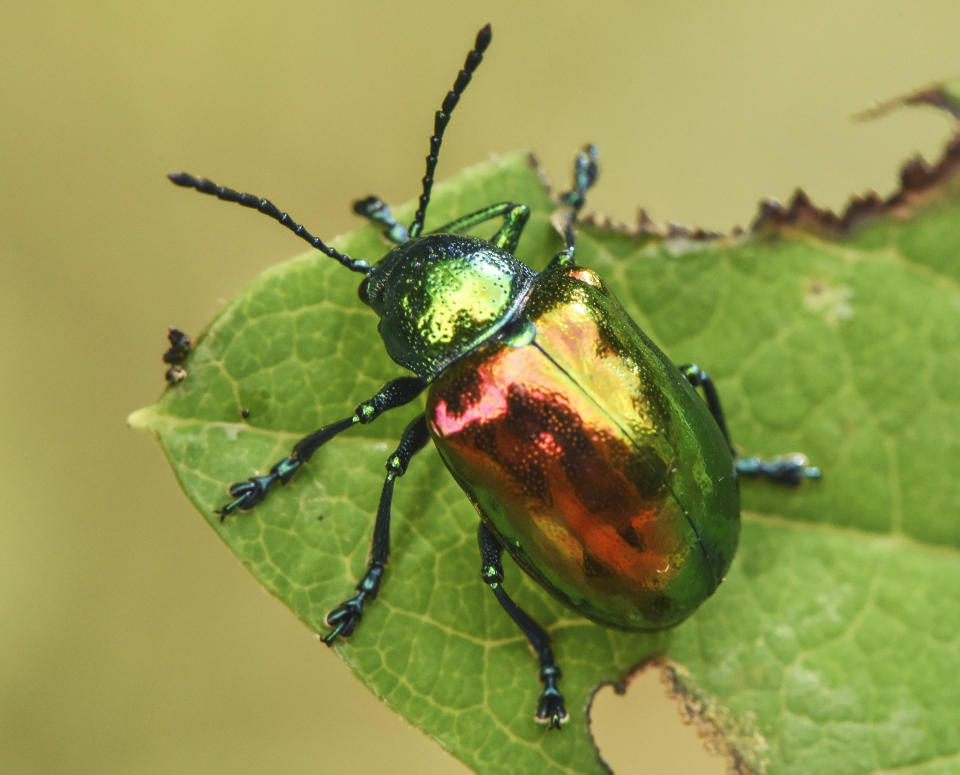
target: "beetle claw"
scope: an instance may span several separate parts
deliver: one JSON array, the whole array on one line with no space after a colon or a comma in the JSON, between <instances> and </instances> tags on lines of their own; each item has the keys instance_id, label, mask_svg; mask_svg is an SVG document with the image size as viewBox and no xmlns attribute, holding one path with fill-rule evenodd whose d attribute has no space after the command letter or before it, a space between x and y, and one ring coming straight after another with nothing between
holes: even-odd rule
<instances>
[{"instance_id":1,"label":"beetle claw","mask_svg":"<svg viewBox=\"0 0 960 775\"><path fill-rule=\"evenodd\" d=\"M562 724L567 722L569 715L566 710L563 698L559 691L555 688L547 688L541 694L535 719L539 723L547 724L549 729L560 729Z\"/></svg>"},{"instance_id":2,"label":"beetle claw","mask_svg":"<svg viewBox=\"0 0 960 775\"><path fill-rule=\"evenodd\" d=\"M325 616L325 624L333 629L320 639L327 645L331 646L338 636L347 637L352 635L363 614L363 602L365 595L362 591L352 598L346 601Z\"/></svg>"},{"instance_id":3,"label":"beetle claw","mask_svg":"<svg viewBox=\"0 0 960 775\"><path fill-rule=\"evenodd\" d=\"M214 512L220 516L220 521L223 522L227 516L238 509L242 511L250 510L264 499L269 488L278 477L274 474L264 476L253 477L246 481L234 483L229 487L228 491L233 500Z\"/></svg>"}]
</instances>

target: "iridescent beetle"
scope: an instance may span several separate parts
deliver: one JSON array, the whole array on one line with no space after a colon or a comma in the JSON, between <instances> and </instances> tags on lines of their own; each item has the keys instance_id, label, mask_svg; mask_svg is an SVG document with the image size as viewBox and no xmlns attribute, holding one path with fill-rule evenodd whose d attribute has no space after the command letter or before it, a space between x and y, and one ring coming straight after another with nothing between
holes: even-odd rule
<instances>
[{"instance_id":1,"label":"iridescent beetle","mask_svg":"<svg viewBox=\"0 0 960 775\"><path fill-rule=\"evenodd\" d=\"M482 579L530 642L539 659L542 690L534 718L555 728L568 718L548 634L510 599L503 587L502 549L536 581L577 612L601 624L628 630L657 630L685 620L718 586L732 562L739 534L738 474L793 484L820 473L797 454L767 463L755 458L735 460L715 389L705 372L693 365L677 368L635 324L595 272L575 265L573 222L597 173L594 147L589 147L576 158L573 189L561 196L563 249L538 273L513 255L530 212L523 203L502 202L464 216L426 235L423 228L444 129L492 38L489 24L483 28L435 118L418 209L409 230L396 222L384 202L372 196L356 203L354 211L378 223L395 246L375 266L330 248L267 200L179 172L168 177L176 184L256 209L280 222L318 250L363 276L358 295L381 317L378 328L390 358L416 375L397 378L358 406L354 414L306 436L266 474L230 485L231 501L217 511L221 517L257 506L276 482L286 484L319 447L343 431L411 401L426 390L426 409L408 425L395 452L388 458L367 570L352 596L328 614L325 644L354 633L366 602L377 596L389 554L389 526L394 483L431 437L449 470L478 510ZM463 235L468 229L500 217L503 225L489 241ZM706 404L694 391L703 388Z\"/></svg>"}]
</instances>

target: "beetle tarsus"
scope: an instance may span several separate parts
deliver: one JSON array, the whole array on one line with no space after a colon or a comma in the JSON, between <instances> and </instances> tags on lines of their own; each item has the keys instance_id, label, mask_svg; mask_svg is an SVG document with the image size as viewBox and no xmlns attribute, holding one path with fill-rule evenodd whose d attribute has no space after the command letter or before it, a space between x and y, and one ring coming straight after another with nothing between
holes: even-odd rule
<instances>
[{"instance_id":1,"label":"beetle tarsus","mask_svg":"<svg viewBox=\"0 0 960 775\"><path fill-rule=\"evenodd\" d=\"M535 717L536 722L547 724L549 729L558 729L568 720L569 716L565 707L564 699L557 686L557 681L561 675L559 668L553 663L552 655L547 648L547 655L540 654L542 663L545 655L550 664L544 664L540 672L540 677L545 687L539 698L538 708Z\"/></svg>"},{"instance_id":2,"label":"beetle tarsus","mask_svg":"<svg viewBox=\"0 0 960 775\"><path fill-rule=\"evenodd\" d=\"M274 483L278 481L282 484L286 484L307 459L299 455L296 446L294 453L275 464L267 475L252 477L245 481L233 483L227 491L234 500L214 512L220 515L221 523L231 513L236 510L247 511L253 508L263 500Z\"/></svg>"},{"instance_id":3,"label":"beetle tarsus","mask_svg":"<svg viewBox=\"0 0 960 775\"><path fill-rule=\"evenodd\" d=\"M807 457L800 453L792 453L768 461L757 457L738 458L735 462L736 471L739 477L756 478L764 477L776 483L792 486L797 486L807 479L820 479L822 474L819 468L815 466L810 466Z\"/></svg>"},{"instance_id":4,"label":"beetle tarsus","mask_svg":"<svg viewBox=\"0 0 960 775\"><path fill-rule=\"evenodd\" d=\"M225 520L227 516L237 510L246 511L251 509L264 499L269 489L279 477L272 471L269 475L253 477L245 481L235 483L230 486L228 491L233 500L214 512L220 516L221 523Z\"/></svg>"},{"instance_id":5,"label":"beetle tarsus","mask_svg":"<svg viewBox=\"0 0 960 775\"><path fill-rule=\"evenodd\" d=\"M348 637L352 635L356 626L362 618L365 593L360 592L329 613L325 618L325 624L333 629L320 639L328 646L332 646L337 637Z\"/></svg>"},{"instance_id":6,"label":"beetle tarsus","mask_svg":"<svg viewBox=\"0 0 960 775\"><path fill-rule=\"evenodd\" d=\"M598 176L598 167L597 163L598 151L596 146L591 144L584 147L583 151L578 154L574 161L573 188L560 195L560 202L573 210L574 216L583 206L587 190L593 186Z\"/></svg>"},{"instance_id":7,"label":"beetle tarsus","mask_svg":"<svg viewBox=\"0 0 960 775\"><path fill-rule=\"evenodd\" d=\"M388 205L378 197L372 195L356 201L353 206L354 212L380 225L387 239L396 244L401 244L407 241L409 237L406 227L396 221L393 216Z\"/></svg>"},{"instance_id":8,"label":"beetle tarsus","mask_svg":"<svg viewBox=\"0 0 960 775\"><path fill-rule=\"evenodd\" d=\"M365 575L356 588L357 594L345 601L339 606L326 615L325 624L333 629L320 639L327 645L331 646L337 637L348 637L353 634L354 630L362 618L364 602L368 599L375 599L378 593L384 570L383 564L374 561L368 569Z\"/></svg>"}]
</instances>

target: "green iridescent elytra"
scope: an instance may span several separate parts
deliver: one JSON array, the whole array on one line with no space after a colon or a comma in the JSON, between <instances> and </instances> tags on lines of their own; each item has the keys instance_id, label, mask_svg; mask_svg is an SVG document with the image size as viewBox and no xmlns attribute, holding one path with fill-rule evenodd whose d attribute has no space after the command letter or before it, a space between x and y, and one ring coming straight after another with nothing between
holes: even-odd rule
<instances>
[{"instance_id":1,"label":"green iridescent elytra","mask_svg":"<svg viewBox=\"0 0 960 775\"><path fill-rule=\"evenodd\" d=\"M502 549L550 592L583 615L611 626L638 630L668 627L684 619L716 589L733 559L740 527L736 475L793 483L819 474L798 457L767 463L758 459L734 460L718 397L708 376L696 366L675 367L630 318L594 272L576 266L573 223L597 174L595 149L590 145L576 159L572 189L560 196L560 229L564 245L542 272L535 272L514 255L530 212L523 203L501 202L464 216L431 233L422 234L440 147L448 120L492 39L489 25L483 28L435 118L418 209L409 229L397 223L383 202L373 195L355 203L355 211L380 225L395 247L374 265L331 248L270 202L185 173L170 174L172 182L255 209L278 221L327 256L363 276L358 295L379 317L378 328L389 356L415 375L396 378L358 405L353 414L304 436L269 472L230 485L231 500L217 511L222 519L257 506L276 483L286 484L320 447L348 428L367 423L427 392L426 409L409 423L395 451L387 459L367 569L354 594L328 613L326 644L351 635L379 591L389 558L392 491L415 454L432 438L449 469L479 511L480 577L535 649L542 688L534 718L554 729L568 718L549 636L503 589ZM503 224L489 241L465 235L471 228L498 218ZM693 388L703 388L706 404Z\"/></svg>"},{"instance_id":2,"label":"green iridescent elytra","mask_svg":"<svg viewBox=\"0 0 960 775\"><path fill-rule=\"evenodd\" d=\"M524 304L513 314L536 334L520 348L495 338L446 369L428 388L427 415L434 440L446 464L492 530L518 564L558 598L595 621L618 628L649 630L672 626L688 616L718 587L733 559L739 531L739 499L731 451L716 421L684 376L635 324L594 271L560 263L538 275Z\"/></svg>"}]
</instances>

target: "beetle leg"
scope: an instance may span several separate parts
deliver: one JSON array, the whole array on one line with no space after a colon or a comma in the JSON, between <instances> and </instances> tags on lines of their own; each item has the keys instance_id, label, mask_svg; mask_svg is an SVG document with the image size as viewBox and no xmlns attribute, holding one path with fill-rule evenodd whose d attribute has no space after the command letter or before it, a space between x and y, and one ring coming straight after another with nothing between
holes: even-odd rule
<instances>
[{"instance_id":1,"label":"beetle leg","mask_svg":"<svg viewBox=\"0 0 960 775\"><path fill-rule=\"evenodd\" d=\"M808 465L807 457L800 453L793 453L775 458L769 462L757 457L738 457L730 439L723 412L715 386L707 373L694 363L679 367L682 373L694 388L702 387L709 410L717 423L735 458L735 469L738 476L753 478L764 477L778 483L798 486L804 479L819 479L821 475L820 468Z\"/></svg>"},{"instance_id":2,"label":"beetle leg","mask_svg":"<svg viewBox=\"0 0 960 775\"><path fill-rule=\"evenodd\" d=\"M557 728L569 718L562 695L556 685L562 673L554 661L548 634L510 598L502 586L504 576L501 560L502 548L498 540L482 521L478 531L478 539L482 560L481 577L491 590L499 603L524 634L537 654L540 665L539 677L544 686L535 716L536 722L548 724L550 729Z\"/></svg>"},{"instance_id":3,"label":"beetle leg","mask_svg":"<svg viewBox=\"0 0 960 775\"><path fill-rule=\"evenodd\" d=\"M356 587L357 594L345 601L326 616L325 623L333 629L321 639L329 647L338 636L349 637L362 617L364 601L376 598L389 555L390 545L390 518L394 484L395 480L404 474L412 457L423 448L429 439L428 427L424 415L420 415L408 425L397 448L387 461L386 466L387 474L384 482L375 523L371 551L367 571Z\"/></svg>"},{"instance_id":4,"label":"beetle leg","mask_svg":"<svg viewBox=\"0 0 960 775\"><path fill-rule=\"evenodd\" d=\"M514 252L529 217L529 209L526 205L503 201L457 219L441 227L436 233L460 233L474 226L499 217L503 217L504 222L502 226L490 240L492 244L510 253Z\"/></svg>"},{"instance_id":5,"label":"beetle leg","mask_svg":"<svg viewBox=\"0 0 960 775\"><path fill-rule=\"evenodd\" d=\"M709 410L720 429L732 453L736 456L736 452L731 442L724 415L715 386L707 373L696 364L687 364L680 367L680 371L683 375L694 388L702 388Z\"/></svg>"},{"instance_id":6,"label":"beetle leg","mask_svg":"<svg viewBox=\"0 0 960 775\"><path fill-rule=\"evenodd\" d=\"M396 244L401 244L407 241L409 237L406 227L396 221L393 216L388 205L376 196L371 195L362 200L356 201L353 206L354 212L382 226L385 235L388 239Z\"/></svg>"},{"instance_id":7,"label":"beetle leg","mask_svg":"<svg viewBox=\"0 0 960 775\"><path fill-rule=\"evenodd\" d=\"M768 461L757 457L736 458L735 467L738 476L749 478L764 477L777 483L795 486L801 484L804 479L818 479L822 476L820 469L815 466L809 466L807 457L801 453L788 453Z\"/></svg>"},{"instance_id":8,"label":"beetle leg","mask_svg":"<svg viewBox=\"0 0 960 775\"><path fill-rule=\"evenodd\" d=\"M598 166L596 162L598 154L596 146L587 144L575 159L573 180L574 188L560 195L560 202L570 207L575 217L584 204L586 191L595 184L598 174Z\"/></svg>"},{"instance_id":9,"label":"beetle leg","mask_svg":"<svg viewBox=\"0 0 960 775\"><path fill-rule=\"evenodd\" d=\"M388 383L374 396L358 405L352 416L323 427L305 437L295 444L290 454L273 466L267 475L252 477L246 481L233 483L228 490L233 500L214 512L220 515L221 522L231 513L237 509L245 511L251 509L265 498L270 488L277 482L285 485L300 467L307 462L317 449L341 432L357 424L369 424L385 411L404 405L418 396L425 387L424 381L417 377L401 377Z\"/></svg>"},{"instance_id":10,"label":"beetle leg","mask_svg":"<svg viewBox=\"0 0 960 775\"><path fill-rule=\"evenodd\" d=\"M572 189L561 194L559 198L560 203L568 208L562 215L559 223L555 223L563 236L565 248L555 255L547 270L558 266L572 265L575 252L575 238L573 224L585 201L586 191L595 183L598 174L597 155L597 147L588 144L575 158Z\"/></svg>"}]
</instances>

